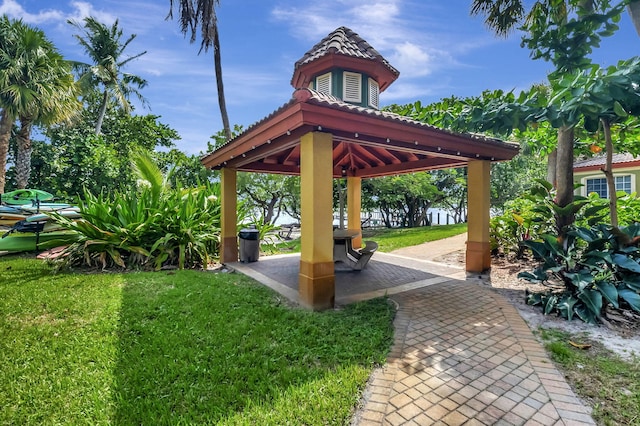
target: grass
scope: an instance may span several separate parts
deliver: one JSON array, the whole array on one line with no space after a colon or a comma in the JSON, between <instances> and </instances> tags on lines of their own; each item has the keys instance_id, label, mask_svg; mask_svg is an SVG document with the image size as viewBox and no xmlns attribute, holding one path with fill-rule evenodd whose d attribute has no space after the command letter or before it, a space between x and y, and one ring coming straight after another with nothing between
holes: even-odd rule
<instances>
[{"instance_id":1,"label":"grass","mask_svg":"<svg viewBox=\"0 0 640 426\"><path fill-rule=\"evenodd\" d=\"M418 245L426 242L438 240L461 234L467 231L467 223L446 225L412 228L369 228L363 230L363 240L375 240L378 244L378 249L383 252L389 252L404 247ZM267 248L264 244L262 248L267 254L284 253L294 253L300 251L300 238L283 242Z\"/></svg>"},{"instance_id":2,"label":"grass","mask_svg":"<svg viewBox=\"0 0 640 426\"><path fill-rule=\"evenodd\" d=\"M593 408L593 417L599 425L640 425L640 358L636 357L629 361L625 361L615 354L607 350L599 342L584 342L584 337L555 330L541 329L541 334L548 352L579 396L588 401ZM579 349L571 345L569 341L592 344L589 349Z\"/></svg>"},{"instance_id":3,"label":"grass","mask_svg":"<svg viewBox=\"0 0 640 426\"><path fill-rule=\"evenodd\" d=\"M371 239L377 242L380 251L385 252L389 252L404 247L418 245L427 242L439 240L461 234L467 231L467 223L451 225L442 225L426 227L412 228L399 228L387 229L389 228L365 230L363 234L365 239Z\"/></svg>"},{"instance_id":4,"label":"grass","mask_svg":"<svg viewBox=\"0 0 640 426\"><path fill-rule=\"evenodd\" d=\"M373 367L384 362L391 343L393 309L385 298L351 305L342 310L316 313L290 307L276 294L239 274L220 274L192 271L152 273L52 274L44 263L29 258L12 256L0 259L0 424L220 424L224 425L347 424Z\"/></svg>"}]
</instances>

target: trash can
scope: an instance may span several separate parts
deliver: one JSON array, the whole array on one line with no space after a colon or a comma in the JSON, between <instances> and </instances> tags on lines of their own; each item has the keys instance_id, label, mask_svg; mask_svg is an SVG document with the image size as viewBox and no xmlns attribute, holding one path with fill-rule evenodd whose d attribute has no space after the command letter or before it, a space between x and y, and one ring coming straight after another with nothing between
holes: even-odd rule
<instances>
[{"instance_id":1,"label":"trash can","mask_svg":"<svg viewBox=\"0 0 640 426\"><path fill-rule=\"evenodd\" d=\"M239 233L239 252L240 262L245 263L250 262L254 262L258 260L260 248L259 233L258 229L242 229Z\"/></svg>"}]
</instances>

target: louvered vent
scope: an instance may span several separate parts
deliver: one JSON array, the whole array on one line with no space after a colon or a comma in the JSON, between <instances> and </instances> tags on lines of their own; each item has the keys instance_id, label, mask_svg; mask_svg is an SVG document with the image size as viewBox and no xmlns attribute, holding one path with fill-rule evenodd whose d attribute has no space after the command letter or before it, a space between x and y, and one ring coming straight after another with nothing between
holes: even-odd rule
<instances>
[{"instance_id":1,"label":"louvered vent","mask_svg":"<svg viewBox=\"0 0 640 426\"><path fill-rule=\"evenodd\" d=\"M368 79L369 105L370 106L374 108L379 109L379 87L378 83L374 80L370 78Z\"/></svg>"},{"instance_id":2,"label":"louvered vent","mask_svg":"<svg viewBox=\"0 0 640 426\"><path fill-rule=\"evenodd\" d=\"M326 94L331 95L331 73L326 73L316 78L316 90L319 92Z\"/></svg>"},{"instance_id":3,"label":"louvered vent","mask_svg":"<svg viewBox=\"0 0 640 426\"><path fill-rule=\"evenodd\" d=\"M343 83L344 87L343 94L343 101L354 102L358 103L362 102L361 87L361 75L357 73L345 72L343 74Z\"/></svg>"}]
</instances>

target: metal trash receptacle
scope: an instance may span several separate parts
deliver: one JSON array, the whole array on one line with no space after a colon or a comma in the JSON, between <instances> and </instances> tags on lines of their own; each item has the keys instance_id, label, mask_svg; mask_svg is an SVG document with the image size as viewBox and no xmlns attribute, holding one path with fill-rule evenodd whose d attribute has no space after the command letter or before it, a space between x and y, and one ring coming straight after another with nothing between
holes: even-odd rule
<instances>
[{"instance_id":1,"label":"metal trash receptacle","mask_svg":"<svg viewBox=\"0 0 640 426\"><path fill-rule=\"evenodd\" d=\"M260 248L259 231L256 229L241 229L238 235L239 239L239 252L240 262L244 263L257 261L259 257Z\"/></svg>"}]
</instances>

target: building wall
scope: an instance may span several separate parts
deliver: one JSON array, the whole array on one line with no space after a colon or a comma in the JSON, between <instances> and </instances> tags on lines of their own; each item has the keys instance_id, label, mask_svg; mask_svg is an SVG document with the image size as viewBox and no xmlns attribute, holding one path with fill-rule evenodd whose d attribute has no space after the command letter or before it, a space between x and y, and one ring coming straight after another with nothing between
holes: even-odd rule
<instances>
[{"instance_id":1,"label":"building wall","mask_svg":"<svg viewBox=\"0 0 640 426\"><path fill-rule=\"evenodd\" d=\"M574 183L583 185L575 190L575 195L587 196L586 189L586 180L592 178L604 178L605 176L601 170L594 170L582 171L574 170ZM614 165L614 176L618 176L631 175L631 192L638 192L638 185L640 182L640 167L622 167L616 168Z\"/></svg>"}]
</instances>

